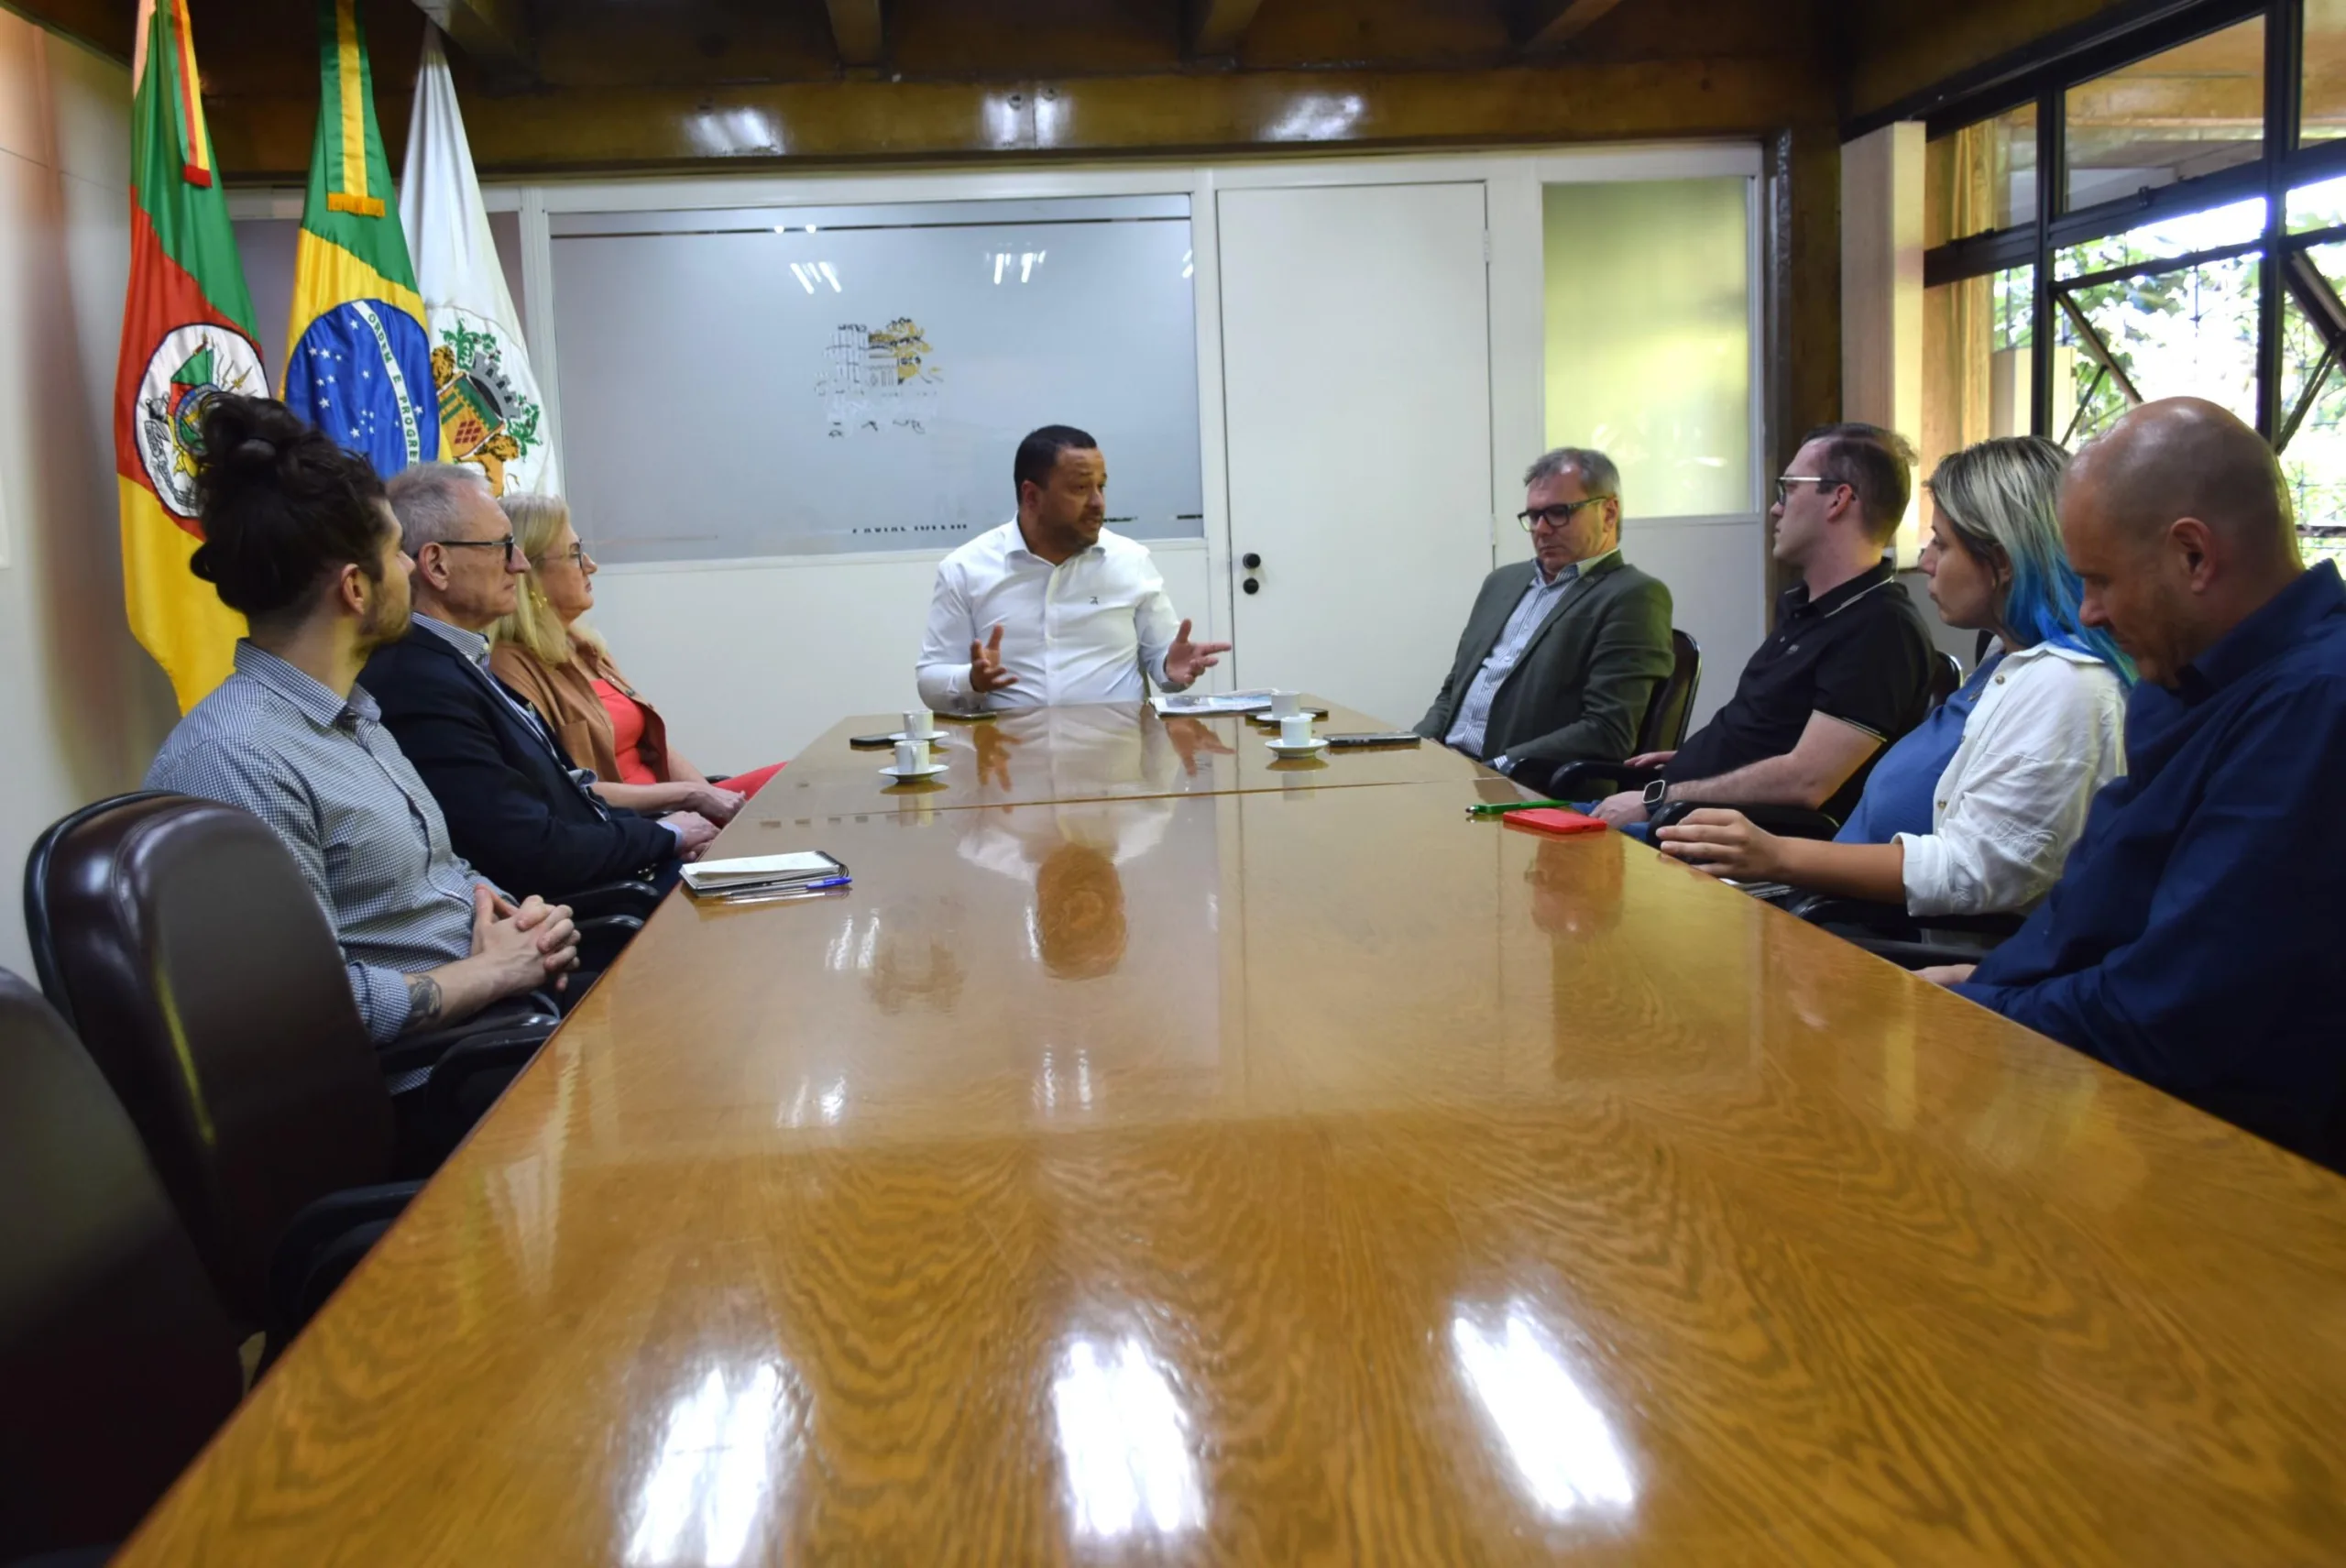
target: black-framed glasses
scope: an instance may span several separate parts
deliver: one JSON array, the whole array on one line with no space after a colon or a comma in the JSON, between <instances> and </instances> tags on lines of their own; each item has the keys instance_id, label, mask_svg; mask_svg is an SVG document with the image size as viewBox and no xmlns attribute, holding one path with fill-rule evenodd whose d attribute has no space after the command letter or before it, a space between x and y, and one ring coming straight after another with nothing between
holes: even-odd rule
<instances>
[{"instance_id":1,"label":"black-framed glasses","mask_svg":"<svg viewBox=\"0 0 2346 1568\"><path fill-rule=\"evenodd\" d=\"M1846 482L1821 476L1789 474L1778 477L1775 482L1775 496L1777 504L1783 504L1788 499L1788 486L1800 483L1812 483L1817 486L1821 495L1828 488L1839 488Z\"/></svg>"},{"instance_id":2,"label":"black-framed glasses","mask_svg":"<svg viewBox=\"0 0 2346 1568\"><path fill-rule=\"evenodd\" d=\"M588 553L583 541L578 541L566 549L545 555L532 558L533 564L541 566L551 562L566 562L574 567L583 567Z\"/></svg>"},{"instance_id":3,"label":"black-framed glasses","mask_svg":"<svg viewBox=\"0 0 2346 1568\"><path fill-rule=\"evenodd\" d=\"M496 549L503 555L509 558L518 551L518 538L510 532L500 540L484 541L467 541L445 540L437 542L445 548L475 548Z\"/></svg>"},{"instance_id":4,"label":"black-framed glasses","mask_svg":"<svg viewBox=\"0 0 2346 1568\"><path fill-rule=\"evenodd\" d=\"M1518 524L1528 532L1542 524L1553 528L1564 527L1579 510L1603 501L1617 499L1609 494L1600 494L1573 502L1556 504L1527 510L1517 514Z\"/></svg>"}]
</instances>

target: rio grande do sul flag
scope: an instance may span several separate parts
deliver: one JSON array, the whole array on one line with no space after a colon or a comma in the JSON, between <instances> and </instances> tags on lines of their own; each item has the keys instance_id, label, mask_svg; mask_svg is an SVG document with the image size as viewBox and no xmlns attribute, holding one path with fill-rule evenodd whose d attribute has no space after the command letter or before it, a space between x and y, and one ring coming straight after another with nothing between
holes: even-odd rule
<instances>
[{"instance_id":1,"label":"rio grande do sul flag","mask_svg":"<svg viewBox=\"0 0 2346 1568\"><path fill-rule=\"evenodd\" d=\"M134 633L168 674L184 711L225 678L245 624L188 565L201 542L192 459L201 450L200 412L204 395L215 389L265 396L266 379L254 339L254 317L222 191L214 175L184 0L142 0L136 35L132 107L131 264L115 383L115 430L127 620Z\"/></svg>"},{"instance_id":2,"label":"rio grande do sul flag","mask_svg":"<svg viewBox=\"0 0 2346 1568\"><path fill-rule=\"evenodd\" d=\"M365 455L386 478L413 463L437 459L439 432L423 309L401 230L372 99L371 71L354 0L319 0L321 101L296 260L281 397L291 409L344 445Z\"/></svg>"},{"instance_id":3,"label":"rio grande do sul flag","mask_svg":"<svg viewBox=\"0 0 2346 1568\"><path fill-rule=\"evenodd\" d=\"M525 350L520 323L495 246L439 31L427 21L400 187L400 214L426 314L444 460L479 467L495 492L559 493L556 462L543 423L541 395Z\"/></svg>"}]
</instances>

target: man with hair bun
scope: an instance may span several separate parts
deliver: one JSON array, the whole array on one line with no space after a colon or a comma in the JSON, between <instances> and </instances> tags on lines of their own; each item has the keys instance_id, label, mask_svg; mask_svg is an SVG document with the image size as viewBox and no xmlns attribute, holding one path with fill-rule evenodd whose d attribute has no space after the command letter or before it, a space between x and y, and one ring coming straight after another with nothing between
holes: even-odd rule
<instances>
[{"instance_id":1,"label":"man with hair bun","mask_svg":"<svg viewBox=\"0 0 2346 1568\"><path fill-rule=\"evenodd\" d=\"M146 775L147 787L203 797L251 811L284 842L336 932L361 1019L376 1044L467 1018L496 1001L567 983L578 940L568 909L532 897L515 905L455 854L438 806L380 720L380 710L356 680L372 650L408 632L408 565L381 483L365 458L345 451L273 400L215 393L203 411L203 451L196 475L205 539L190 564L250 626L235 651L235 672L176 726Z\"/></svg>"}]
</instances>

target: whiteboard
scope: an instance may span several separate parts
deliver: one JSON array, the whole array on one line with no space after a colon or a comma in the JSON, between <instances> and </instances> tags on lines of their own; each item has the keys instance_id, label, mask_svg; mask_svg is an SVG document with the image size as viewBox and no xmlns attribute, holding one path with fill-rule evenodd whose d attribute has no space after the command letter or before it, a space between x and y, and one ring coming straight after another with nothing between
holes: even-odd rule
<instances>
[{"instance_id":1,"label":"whiteboard","mask_svg":"<svg viewBox=\"0 0 2346 1568\"><path fill-rule=\"evenodd\" d=\"M1189 200L1176 196L555 214L550 224L564 462L574 518L598 559L612 564L950 548L1015 513L1013 460L1020 438L1043 423L1071 423L1094 434L1107 461L1109 526L1143 540L1203 534Z\"/></svg>"}]
</instances>

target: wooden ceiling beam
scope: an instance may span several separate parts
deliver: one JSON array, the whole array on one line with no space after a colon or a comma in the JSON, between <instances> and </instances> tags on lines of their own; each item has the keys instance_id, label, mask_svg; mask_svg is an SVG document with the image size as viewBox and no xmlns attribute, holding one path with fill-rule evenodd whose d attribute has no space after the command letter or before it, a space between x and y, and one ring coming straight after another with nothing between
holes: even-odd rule
<instances>
[{"instance_id":1,"label":"wooden ceiling beam","mask_svg":"<svg viewBox=\"0 0 2346 1568\"><path fill-rule=\"evenodd\" d=\"M523 0L415 0L419 9L468 57L483 75L493 80L510 80L529 75L532 67L533 43Z\"/></svg>"},{"instance_id":2,"label":"wooden ceiling beam","mask_svg":"<svg viewBox=\"0 0 2346 1568\"><path fill-rule=\"evenodd\" d=\"M882 60L884 34L882 0L826 0L834 41L842 65L851 68L876 67Z\"/></svg>"},{"instance_id":3,"label":"wooden ceiling beam","mask_svg":"<svg viewBox=\"0 0 2346 1568\"><path fill-rule=\"evenodd\" d=\"M469 101L465 111L474 155L485 175L511 177L576 172L827 166L1024 155L1074 157L1349 149L1756 135L1789 124L1832 124L1833 100L1825 84L1771 60L1720 59L1467 70L1177 72L1017 82L836 82L693 87L554 89ZM314 95L222 96L206 103L222 166L235 182L297 181L307 166L315 113ZM402 84L378 83L378 108L387 126L405 125Z\"/></svg>"},{"instance_id":4,"label":"wooden ceiling beam","mask_svg":"<svg viewBox=\"0 0 2346 1568\"><path fill-rule=\"evenodd\" d=\"M1528 55L1558 51L1617 7L1622 0L1539 0L1519 7L1516 18L1516 34L1519 48Z\"/></svg>"},{"instance_id":5,"label":"wooden ceiling beam","mask_svg":"<svg viewBox=\"0 0 2346 1568\"><path fill-rule=\"evenodd\" d=\"M1190 53L1197 58L1235 58L1260 7L1260 0L1191 0Z\"/></svg>"}]
</instances>

